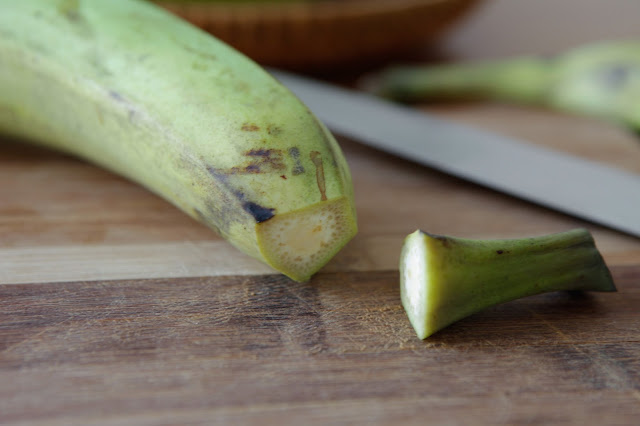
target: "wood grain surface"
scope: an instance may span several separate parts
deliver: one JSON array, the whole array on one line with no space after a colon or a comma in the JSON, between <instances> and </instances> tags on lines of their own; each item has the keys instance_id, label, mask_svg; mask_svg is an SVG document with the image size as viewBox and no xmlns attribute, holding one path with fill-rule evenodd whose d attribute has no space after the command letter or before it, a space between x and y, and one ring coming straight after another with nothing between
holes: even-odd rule
<instances>
[{"instance_id":1,"label":"wood grain surface","mask_svg":"<svg viewBox=\"0 0 640 426\"><path fill-rule=\"evenodd\" d=\"M293 283L282 276L214 277L0 286L0 411L3 422L49 425L86 424L214 424L348 424L633 424L640 416L640 345L636 336L640 325L640 267L619 267L612 269L620 293L577 295L554 293L524 299L489 309L451 326L424 342L416 339L398 302L397 272L372 272L320 273L311 283Z\"/></svg>"},{"instance_id":2,"label":"wood grain surface","mask_svg":"<svg viewBox=\"0 0 640 426\"><path fill-rule=\"evenodd\" d=\"M360 233L310 283L295 283L247 257L166 202L133 183L74 158L0 136L0 425L26 425L391 424L502 425L637 425L640 421L640 239L585 222L375 151L354 141L339 138L354 176ZM552 293L514 301L471 316L422 341L417 339L400 305L397 266L402 239L415 229L470 238L511 238L563 231L577 227L588 227L612 272L618 293L578 294ZM640 138L626 130L597 120L536 109L486 103L425 106L427 112L640 173ZM491 18L487 32L500 31L493 24L510 20ZM481 55L482 41L478 36L473 55Z\"/></svg>"}]
</instances>

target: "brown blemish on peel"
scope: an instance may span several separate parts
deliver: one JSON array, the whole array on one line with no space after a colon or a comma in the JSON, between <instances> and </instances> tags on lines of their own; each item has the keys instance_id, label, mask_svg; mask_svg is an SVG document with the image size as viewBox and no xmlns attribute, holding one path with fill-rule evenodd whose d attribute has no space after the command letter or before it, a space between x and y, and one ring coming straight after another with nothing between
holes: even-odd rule
<instances>
[{"instance_id":1,"label":"brown blemish on peel","mask_svg":"<svg viewBox=\"0 0 640 426\"><path fill-rule=\"evenodd\" d=\"M267 133L270 135L274 136L278 136L282 131L280 127L273 125L268 125L267 129Z\"/></svg>"},{"instance_id":2,"label":"brown blemish on peel","mask_svg":"<svg viewBox=\"0 0 640 426\"><path fill-rule=\"evenodd\" d=\"M316 169L316 177L317 185L321 195L321 201L327 201L326 191L324 171L322 157L321 153L317 151L312 151L310 154L311 161L312 161Z\"/></svg>"},{"instance_id":3,"label":"brown blemish on peel","mask_svg":"<svg viewBox=\"0 0 640 426\"><path fill-rule=\"evenodd\" d=\"M229 174L249 174L274 173L280 173L286 169L286 165L284 162L284 155L282 150L276 149L262 149L253 149L245 152L243 155L249 159L248 163L240 166L235 166L222 172Z\"/></svg>"},{"instance_id":4,"label":"brown blemish on peel","mask_svg":"<svg viewBox=\"0 0 640 426\"><path fill-rule=\"evenodd\" d=\"M244 123L241 128L241 130L246 131L250 131L252 132L260 130L260 127L255 124L251 123Z\"/></svg>"},{"instance_id":5,"label":"brown blemish on peel","mask_svg":"<svg viewBox=\"0 0 640 426\"><path fill-rule=\"evenodd\" d=\"M245 156L251 158L251 164L258 166L263 172L278 171L282 171L286 169L286 166L284 162L282 150L276 149L253 149L246 152Z\"/></svg>"}]
</instances>

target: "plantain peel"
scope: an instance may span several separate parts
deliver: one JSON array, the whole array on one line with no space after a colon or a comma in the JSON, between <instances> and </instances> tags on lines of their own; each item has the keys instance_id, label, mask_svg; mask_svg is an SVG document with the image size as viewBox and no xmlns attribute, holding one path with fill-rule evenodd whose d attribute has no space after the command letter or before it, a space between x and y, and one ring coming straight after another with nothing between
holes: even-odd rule
<instances>
[{"instance_id":1,"label":"plantain peel","mask_svg":"<svg viewBox=\"0 0 640 426\"><path fill-rule=\"evenodd\" d=\"M295 280L304 282L327 263L357 232L352 182L348 166L334 137L299 100L258 65L215 38L152 4L134 0L0 0L0 131L29 141L76 155L141 184L219 233L236 247Z\"/></svg>"},{"instance_id":2,"label":"plantain peel","mask_svg":"<svg viewBox=\"0 0 640 426\"><path fill-rule=\"evenodd\" d=\"M548 292L565 291L593 291L608 292L617 291L610 273L590 233L585 229L575 229L565 232L528 238L487 240L468 239L430 234L419 230L406 237L400 257L400 290L402 304L418 337L423 339L461 319L492 306L520 298Z\"/></svg>"}]
</instances>

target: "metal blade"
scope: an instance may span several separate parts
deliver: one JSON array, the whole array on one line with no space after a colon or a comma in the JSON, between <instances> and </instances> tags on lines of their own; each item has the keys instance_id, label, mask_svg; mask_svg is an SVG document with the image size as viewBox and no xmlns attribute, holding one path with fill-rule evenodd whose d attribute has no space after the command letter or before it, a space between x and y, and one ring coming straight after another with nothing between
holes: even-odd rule
<instances>
[{"instance_id":1,"label":"metal blade","mask_svg":"<svg viewBox=\"0 0 640 426\"><path fill-rule=\"evenodd\" d=\"M447 173L574 216L640 237L640 175L628 172L584 159L430 116L420 111L383 100L372 95L342 88L278 70L270 70L275 77L295 94L334 132L401 157L420 163Z\"/></svg>"}]
</instances>

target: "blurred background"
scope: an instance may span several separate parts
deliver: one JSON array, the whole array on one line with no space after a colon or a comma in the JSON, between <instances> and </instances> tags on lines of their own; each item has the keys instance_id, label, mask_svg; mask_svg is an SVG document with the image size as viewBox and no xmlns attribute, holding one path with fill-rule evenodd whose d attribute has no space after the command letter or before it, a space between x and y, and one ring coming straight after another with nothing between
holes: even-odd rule
<instances>
[{"instance_id":1,"label":"blurred background","mask_svg":"<svg viewBox=\"0 0 640 426\"><path fill-rule=\"evenodd\" d=\"M553 54L578 45L598 40L640 37L640 2L629 0L335 0L272 0L198 1L170 0L159 3L218 36L261 63L311 73L335 73L370 69L397 61L430 61L446 59L489 59L525 53Z\"/></svg>"},{"instance_id":2,"label":"blurred background","mask_svg":"<svg viewBox=\"0 0 640 426\"><path fill-rule=\"evenodd\" d=\"M485 0L479 6L452 28L450 32L444 35L441 41L443 48L454 56L465 58L494 58L525 53L554 54L579 45L602 40L621 39L636 39L640 37L640 2L624 0Z\"/></svg>"}]
</instances>

